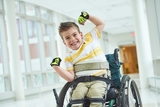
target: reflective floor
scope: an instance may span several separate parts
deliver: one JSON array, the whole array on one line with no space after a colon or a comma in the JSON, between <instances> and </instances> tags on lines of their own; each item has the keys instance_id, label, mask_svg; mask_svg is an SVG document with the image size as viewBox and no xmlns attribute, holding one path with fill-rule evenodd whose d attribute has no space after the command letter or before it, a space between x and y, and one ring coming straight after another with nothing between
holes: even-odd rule
<instances>
[{"instance_id":1,"label":"reflective floor","mask_svg":"<svg viewBox=\"0 0 160 107\"><path fill-rule=\"evenodd\" d=\"M160 93L152 90L151 89L147 89L145 90L140 90L141 98L142 99L143 107L160 107Z\"/></svg>"},{"instance_id":2,"label":"reflective floor","mask_svg":"<svg viewBox=\"0 0 160 107\"><path fill-rule=\"evenodd\" d=\"M54 96L52 92L47 92L49 93L42 94L36 95L38 96L32 96L25 99L27 100L15 101L10 101L4 102L0 102L0 107L56 107L56 104ZM143 101L143 107L160 107L160 93L154 91L150 89L147 89L143 90L139 90L141 95L142 103Z\"/></svg>"}]
</instances>

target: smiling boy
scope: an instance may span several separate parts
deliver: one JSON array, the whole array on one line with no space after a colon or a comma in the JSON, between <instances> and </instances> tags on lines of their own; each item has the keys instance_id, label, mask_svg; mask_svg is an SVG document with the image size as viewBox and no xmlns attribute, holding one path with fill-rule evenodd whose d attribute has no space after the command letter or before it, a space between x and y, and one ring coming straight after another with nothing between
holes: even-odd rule
<instances>
[{"instance_id":1,"label":"smiling boy","mask_svg":"<svg viewBox=\"0 0 160 107\"><path fill-rule=\"evenodd\" d=\"M80 30L78 26L78 25L73 22L64 22L60 24L59 29L59 33L63 41L67 48L67 53L65 59L66 70L59 66L61 65L60 64L61 60L58 56L52 60L51 65L53 68L61 77L70 82L77 78L81 76L89 75L96 76L104 76L106 73L106 69L107 67L108 69L108 64L106 61L105 56L98 42L99 38L101 38L101 33L105 25L105 23L100 19L95 16L91 15L90 15L86 12L81 12L81 14L79 17L79 23L83 25L86 21L87 20L91 21L95 26L95 28L86 34L84 36L83 34ZM85 82L79 83L75 89L73 91L71 100L83 99L84 97L93 98L102 98L105 94L106 89L107 85L105 82L96 80L98 81ZM101 68L94 70L90 70L85 67L86 63L91 63L93 62L103 62L107 63L107 65L105 69L101 69ZM90 107L102 107L102 103L94 103L94 102L90 104ZM76 67L74 66L80 64L85 64L83 65L85 69L80 70L80 71L75 68ZM82 107L83 105L82 104L77 106L73 105L72 107ZM58 63L57 61L58 58Z\"/></svg>"}]
</instances>

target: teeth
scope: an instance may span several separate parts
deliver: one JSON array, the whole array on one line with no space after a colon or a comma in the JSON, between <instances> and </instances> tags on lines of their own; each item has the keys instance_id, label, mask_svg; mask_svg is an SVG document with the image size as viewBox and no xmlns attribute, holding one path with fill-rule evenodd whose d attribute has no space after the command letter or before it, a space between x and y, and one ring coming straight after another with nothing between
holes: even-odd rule
<instances>
[{"instance_id":1,"label":"teeth","mask_svg":"<svg viewBox=\"0 0 160 107\"><path fill-rule=\"evenodd\" d=\"M72 45L76 45L77 42L73 42L75 43L72 43Z\"/></svg>"}]
</instances>

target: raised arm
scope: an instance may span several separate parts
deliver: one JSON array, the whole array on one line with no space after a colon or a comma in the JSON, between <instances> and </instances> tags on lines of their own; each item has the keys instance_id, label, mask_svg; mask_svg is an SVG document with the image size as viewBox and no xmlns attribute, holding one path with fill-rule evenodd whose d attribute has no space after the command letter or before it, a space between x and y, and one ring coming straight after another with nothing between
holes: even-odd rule
<instances>
[{"instance_id":1,"label":"raised arm","mask_svg":"<svg viewBox=\"0 0 160 107\"><path fill-rule=\"evenodd\" d=\"M84 23L85 23L87 19L91 21L96 27L100 34L103 30L105 25L105 22L96 16L89 14L86 12L81 12L81 14L78 20L80 22L78 23L84 25Z\"/></svg>"},{"instance_id":2,"label":"raised arm","mask_svg":"<svg viewBox=\"0 0 160 107\"><path fill-rule=\"evenodd\" d=\"M90 20L96 27L100 34L103 30L105 25L105 24L106 23L97 17L92 15L89 15L89 19L87 20Z\"/></svg>"}]
</instances>

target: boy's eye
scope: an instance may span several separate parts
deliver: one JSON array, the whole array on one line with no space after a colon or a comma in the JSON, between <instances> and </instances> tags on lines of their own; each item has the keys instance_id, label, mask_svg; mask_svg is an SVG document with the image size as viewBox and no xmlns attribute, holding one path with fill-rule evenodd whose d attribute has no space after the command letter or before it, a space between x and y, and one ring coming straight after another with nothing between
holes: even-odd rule
<instances>
[{"instance_id":1,"label":"boy's eye","mask_svg":"<svg viewBox=\"0 0 160 107\"><path fill-rule=\"evenodd\" d=\"M64 38L67 40L70 38L68 37Z\"/></svg>"},{"instance_id":2,"label":"boy's eye","mask_svg":"<svg viewBox=\"0 0 160 107\"><path fill-rule=\"evenodd\" d=\"M72 35L74 36L78 35L76 34Z\"/></svg>"}]
</instances>

